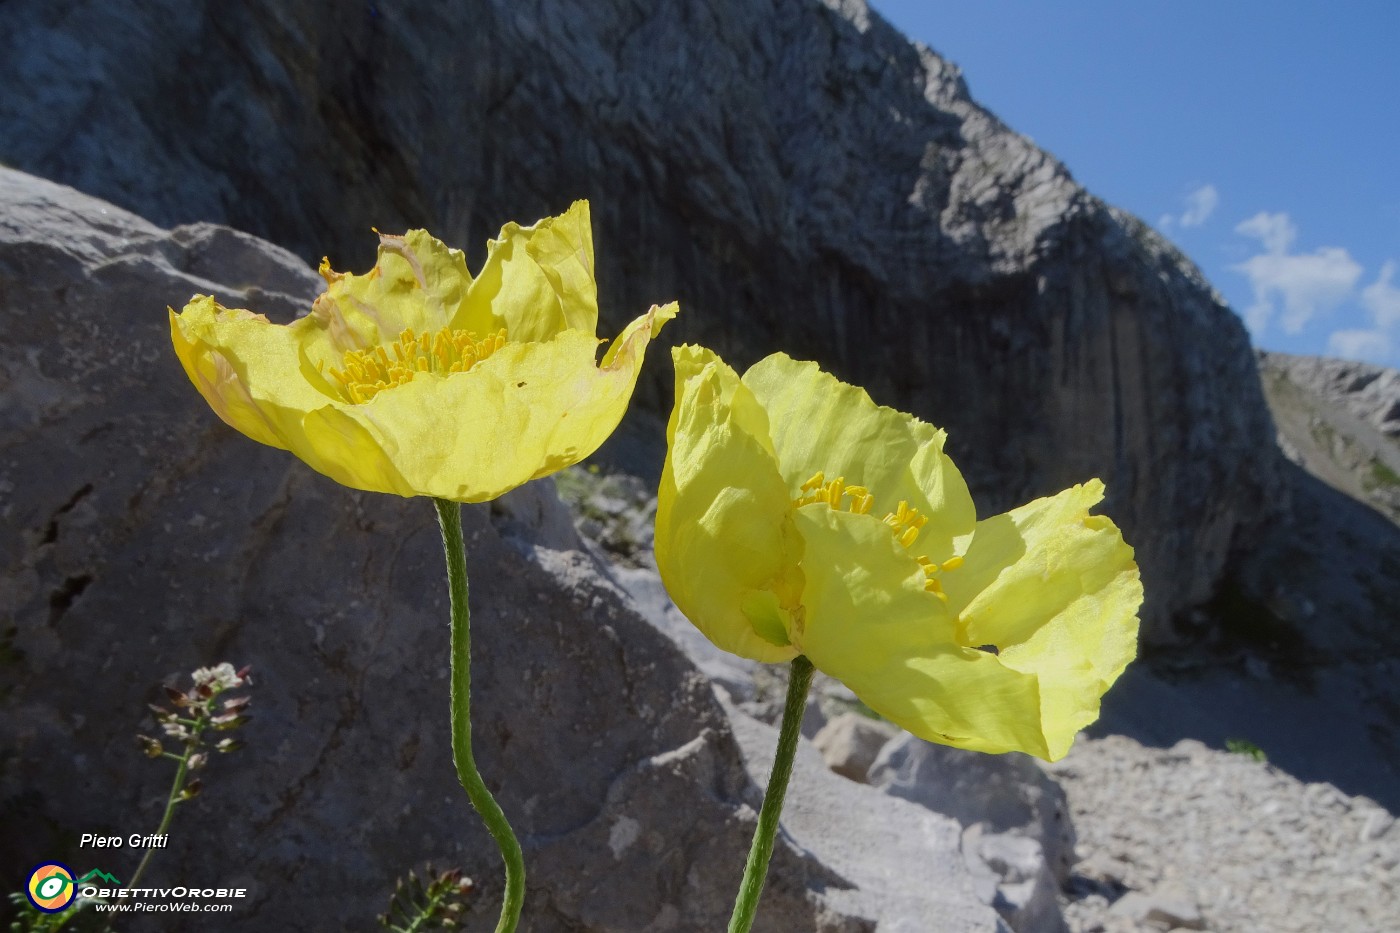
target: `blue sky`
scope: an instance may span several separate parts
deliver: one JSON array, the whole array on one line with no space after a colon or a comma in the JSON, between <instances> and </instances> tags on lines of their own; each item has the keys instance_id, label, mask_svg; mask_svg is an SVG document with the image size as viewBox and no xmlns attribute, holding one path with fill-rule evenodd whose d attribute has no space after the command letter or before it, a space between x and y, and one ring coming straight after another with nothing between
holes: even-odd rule
<instances>
[{"instance_id":1,"label":"blue sky","mask_svg":"<svg viewBox=\"0 0 1400 933\"><path fill-rule=\"evenodd\" d=\"M1081 0L1069 4L1020 0L876 0L870 5L899 29L960 66L975 99L1063 162L1078 181L1095 194L1152 224L1190 256L1248 325L1258 346L1282 351L1365 359L1400 368L1400 2L1256 2L1252 0Z\"/></svg>"}]
</instances>

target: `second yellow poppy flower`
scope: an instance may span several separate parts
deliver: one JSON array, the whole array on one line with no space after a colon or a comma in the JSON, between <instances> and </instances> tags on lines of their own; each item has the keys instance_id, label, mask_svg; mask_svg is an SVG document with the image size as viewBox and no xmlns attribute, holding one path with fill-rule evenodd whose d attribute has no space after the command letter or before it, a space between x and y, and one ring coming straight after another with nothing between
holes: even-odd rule
<instances>
[{"instance_id":1,"label":"second yellow poppy flower","mask_svg":"<svg viewBox=\"0 0 1400 933\"><path fill-rule=\"evenodd\" d=\"M1134 656L1142 590L1132 551L1109 518L1088 513L1105 492L1097 479L979 522L963 478L943 449L945 433L919 419L875 404L864 391L783 354L767 357L740 377L711 351L688 345L674 350L677 400L668 425L668 452L659 493L655 550L660 575L677 606L719 647L748 658L774 663L805 655L816 668L846 683L869 707L923 739L985 752L1024 751L1053 761L1066 754L1076 732L1098 717L1100 698Z\"/></svg>"}]
</instances>

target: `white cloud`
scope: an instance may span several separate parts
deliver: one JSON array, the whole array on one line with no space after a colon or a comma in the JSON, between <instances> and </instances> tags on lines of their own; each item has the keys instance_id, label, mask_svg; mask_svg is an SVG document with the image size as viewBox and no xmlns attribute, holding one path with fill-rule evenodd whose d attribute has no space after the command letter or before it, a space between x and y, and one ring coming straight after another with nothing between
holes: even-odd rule
<instances>
[{"instance_id":1,"label":"white cloud","mask_svg":"<svg viewBox=\"0 0 1400 933\"><path fill-rule=\"evenodd\" d=\"M1186 196L1187 210L1179 217L1182 227L1196 227L1204 223L1213 213L1219 202L1219 192L1212 184L1204 184Z\"/></svg>"},{"instance_id":2,"label":"white cloud","mask_svg":"<svg viewBox=\"0 0 1400 933\"><path fill-rule=\"evenodd\" d=\"M1400 349L1400 289L1391 282L1397 271L1397 263L1392 260L1384 263L1375 281L1360 292L1360 303L1370 316L1373 326L1367 329L1339 330L1329 336L1329 349L1334 355L1392 366L1396 364Z\"/></svg>"},{"instance_id":3,"label":"white cloud","mask_svg":"<svg viewBox=\"0 0 1400 933\"><path fill-rule=\"evenodd\" d=\"M1287 214L1262 212L1235 226L1236 233L1258 239L1266 251L1232 267L1249 278L1254 294L1254 303L1244 311L1245 321L1257 338L1266 331L1281 302L1280 324L1286 333L1297 334L1315 316L1332 310L1352 295L1363 270L1342 247L1323 247L1310 254L1288 253L1298 233Z\"/></svg>"},{"instance_id":4,"label":"white cloud","mask_svg":"<svg viewBox=\"0 0 1400 933\"><path fill-rule=\"evenodd\" d=\"M1378 330L1358 330L1335 330L1329 337L1329 350L1333 355L1347 359L1362 360L1388 365L1392 346L1390 338L1385 332Z\"/></svg>"},{"instance_id":5,"label":"white cloud","mask_svg":"<svg viewBox=\"0 0 1400 933\"><path fill-rule=\"evenodd\" d=\"M1236 233L1257 238L1261 241L1269 253L1278 254L1285 254L1296 237L1297 232L1288 215L1282 212L1274 213L1261 212L1237 225L1235 229Z\"/></svg>"},{"instance_id":6,"label":"white cloud","mask_svg":"<svg viewBox=\"0 0 1400 933\"><path fill-rule=\"evenodd\" d=\"M1370 313L1378 329L1385 330L1400 327L1400 289L1390 283L1397 268L1396 261L1387 261L1383 265L1376 281L1361 291L1361 303Z\"/></svg>"},{"instance_id":7,"label":"white cloud","mask_svg":"<svg viewBox=\"0 0 1400 933\"><path fill-rule=\"evenodd\" d=\"M1212 184L1203 184L1185 195L1186 210L1180 215L1164 214L1159 217L1157 227L1163 231L1169 231L1179 224L1184 228L1201 226L1213 213L1219 202L1219 192Z\"/></svg>"}]
</instances>

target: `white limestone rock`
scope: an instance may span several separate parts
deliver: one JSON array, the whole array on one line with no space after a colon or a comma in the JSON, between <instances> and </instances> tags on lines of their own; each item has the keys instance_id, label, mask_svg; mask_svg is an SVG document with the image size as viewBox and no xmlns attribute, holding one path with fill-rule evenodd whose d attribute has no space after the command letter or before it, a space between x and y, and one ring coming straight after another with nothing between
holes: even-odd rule
<instances>
[{"instance_id":1,"label":"white limestone rock","mask_svg":"<svg viewBox=\"0 0 1400 933\"><path fill-rule=\"evenodd\" d=\"M962 852L960 827L948 818L832 773L811 743L802 740L799 745L782 818L783 835L845 880L825 891L825 902L845 913L870 919L881 933L962 933L966 931L1005 931L1009 930L979 891ZM730 706L731 720L751 778L760 786L766 785L776 744L776 729Z\"/></svg>"},{"instance_id":2,"label":"white limestone rock","mask_svg":"<svg viewBox=\"0 0 1400 933\"><path fill-rule=\"evenodd\" d=\"M867 781L867 773L884 745L900 731L889 723L856 713L845 713L827 722L813 738L813 743L832 771L851 780L863 783Z\"/></svg>"},{"instance_id":3,"label":"white limestone rock","mask_svg":"<svg viewBox=\"0 0 1400 933\"><path fill-rule=\"evenodd\" d=\"M1062 884L1075 860L1075 835L1063 791L1026 754L988 755L927 742L906 733L886 743L869 772L870 783L890 794L908 799L951 817L965 827L983 823L991 833L1013 833L1035 840L1042 847L1053 878Z\"/></svg>"}]
</instances>

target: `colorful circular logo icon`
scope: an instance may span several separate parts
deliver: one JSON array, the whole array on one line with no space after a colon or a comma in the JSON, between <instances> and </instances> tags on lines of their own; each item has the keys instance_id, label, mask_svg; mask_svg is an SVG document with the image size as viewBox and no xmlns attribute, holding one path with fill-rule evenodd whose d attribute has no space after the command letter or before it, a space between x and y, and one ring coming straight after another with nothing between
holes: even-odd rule
<instances>
[{"instance_id":1,"label":"colorful circular logo icon","mask_svg":"<svg viewBox=\"0 0 1400 933\"><path fill-rule=\"evenodd\" d=\"M72 871L65 865L55 862L39 864L30 874L26 890L28 898L34 907L41 911L51 913L62 911L71 905L77 894L77 888Z\"/></svg>"}]
</instances>

